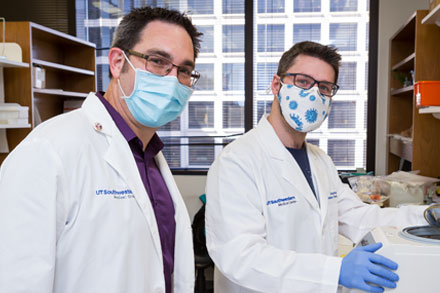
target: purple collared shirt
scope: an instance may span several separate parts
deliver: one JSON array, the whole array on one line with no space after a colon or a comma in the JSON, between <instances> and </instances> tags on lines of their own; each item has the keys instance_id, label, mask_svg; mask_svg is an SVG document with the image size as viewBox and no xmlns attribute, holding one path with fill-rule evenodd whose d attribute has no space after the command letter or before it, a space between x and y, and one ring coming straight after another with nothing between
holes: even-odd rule
<instances>
[{"instance_id":1,"label":"purple collared shirt","mask_svg":"<svg viewBox=\"0 0 440 293\"><path fill-rule=\"evenodd\" d=\"M144 152L142 148L143 144L123 119L121 116L103 96L104 92L97 92L96 94L103 104L119 129L129 144L134 157L141 177L146 190L149 196L155 215L160 237L163 258L166 292L171 293L172 276L174 265L175 232L176 226L174 217L175 213L174 205L170 194L154 158L164 146L157 134L154 135L148 144Z\"/></svg>"}]
</instances>

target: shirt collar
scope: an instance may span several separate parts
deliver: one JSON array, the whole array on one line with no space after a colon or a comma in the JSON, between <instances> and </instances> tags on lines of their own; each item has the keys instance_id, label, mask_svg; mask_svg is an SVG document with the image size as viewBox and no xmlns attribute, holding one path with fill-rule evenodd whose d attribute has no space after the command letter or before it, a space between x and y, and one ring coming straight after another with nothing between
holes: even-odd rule
<instances>
[{"instance_id":1,"label":"shirt collar","mask_svg":"<svg viewBox=\"0 0 440 293\"><path fill-rule=\"evenodd\" d=\"M116 110L104 97L104 92L97 91L96 95L100 100L103 104L115 123L118 128L128 143L133 140L140 140L118 112ZM155 133L148 144L145 151L151 156L153 157L163 149L164 145L159 136Z\"/></svg>"}]
</instances>

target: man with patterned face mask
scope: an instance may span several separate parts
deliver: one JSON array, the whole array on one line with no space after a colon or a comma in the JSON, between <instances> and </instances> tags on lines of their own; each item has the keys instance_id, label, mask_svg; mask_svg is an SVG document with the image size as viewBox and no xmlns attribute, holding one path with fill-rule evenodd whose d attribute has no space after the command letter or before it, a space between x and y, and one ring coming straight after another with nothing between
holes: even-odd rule
<instances>
[{"instance_id":1,"label":"man with patterned face mask","mask_svg":"<svg viewBox=\"0 0 440 293\"><path fill-rule=\"evenodd\" d=\"M342 286L374 292L382 292L385 287L394 288L399 277L395 272L398 264L374 252L381 247L380 243L352 250L345 258L337 256L338 232L357 243L370 229L380 225L406 226L424 224L423 212L426 207L380 208L376 205L363 204L355 193L340 181L336 168L330 158L319 148L305 141L307 133L319 128L330 112L332 100L338 89L337 81L341 57L333 48L312 42L303 42L295 45L282 56L278 69L272 80L272 90L274 98L270 115L262 117L257 127L227 146L209 169L206 190L207 200L206 213L206 235L208 251L216 266L214 282L215 292L241 293L262 292L272 293L295 292L326 293L335 292Z\"/></svg>"},{"instance_id":2,"label":"man with patterned face mask","mask_svg":"<svg viewBox=\"0 0 440 293\"><path fill-rule=\"evenodd\" d=\"M194 261L190 220L184 203L161 151L163 145L156 133L157 129L179 116L192 93L192 87L200 76L194 69L200 46L200 34L187 16L177 11L160 8L135 8L120 21L108 57L112 78L106 92L90 93L80 109L54 118L39 125L10 155L3 164L0 173L0 292L107 292L194 293Z\"/></svg>"}]
</instances>

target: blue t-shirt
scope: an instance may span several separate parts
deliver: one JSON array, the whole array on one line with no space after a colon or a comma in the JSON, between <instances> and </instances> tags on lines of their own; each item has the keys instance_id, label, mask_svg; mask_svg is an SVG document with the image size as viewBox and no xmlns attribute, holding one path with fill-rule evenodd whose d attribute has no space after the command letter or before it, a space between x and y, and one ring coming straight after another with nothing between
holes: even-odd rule
<instances>
[{"instance_id":1,"label":"blue t-shirt","mask_svg":"<svg viewBox=\"0 0 440 293\"><path fill-rule=\"evenodd\" d=\"M315 196L316 198L316 195L313 183L310 165L309 162L306 149L304 144L302 148L301 149L297 149L286 147L287 149L292 155L300 167L309 184L309 185Z\"/></svg>"}]
</instances>

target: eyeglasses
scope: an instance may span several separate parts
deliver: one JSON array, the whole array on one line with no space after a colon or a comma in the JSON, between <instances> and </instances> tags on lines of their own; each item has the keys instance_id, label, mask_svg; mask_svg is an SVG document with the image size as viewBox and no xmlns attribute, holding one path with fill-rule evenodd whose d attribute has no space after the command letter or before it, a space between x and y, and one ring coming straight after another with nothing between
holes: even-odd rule
<instances>
[{"instance_id":1,"label":"eyeglasses","mask_svg":"<svg viewBox=\"0 0 440 293\"><path fill-rule=\"evenodd\" d=\"M146 70L157 75L164 76L169 74L173 67L177 67L177 78L179 82L189 87L194 87L194 86L200 77L200 73L192 69L192 67L187 65L181 65L181 66L173 64L170 60L161 56L155 55L146 55L132 50L128 50L127 53L144 59L146 60L145 65L145 70Z\"/></svg>"},{"instance_id":2,"label":"eyeglasses","mask_svg":"<svg viewBox=\"0 0 440 293\"><path fill-rule=\"evenodd\" d=\"M334 96L337 92L339 88L338 85L330 82L322 81L318 81L309 75L297 73L285 73L280 76L282 79L287 78L283 82L294 85L302 89L308 90L312 88L315 84L319 84L318 85L319 92L323 95L330 97Z\"/></svg>"}]
</instances>

